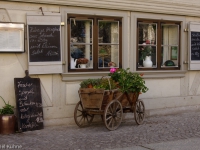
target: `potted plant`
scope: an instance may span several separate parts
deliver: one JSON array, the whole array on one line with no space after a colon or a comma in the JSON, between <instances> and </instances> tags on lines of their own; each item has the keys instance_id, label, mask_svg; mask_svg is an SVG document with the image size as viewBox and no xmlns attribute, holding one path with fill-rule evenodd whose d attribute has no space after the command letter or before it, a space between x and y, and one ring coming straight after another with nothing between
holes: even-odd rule
<instances>
[{"instance_id":1,"label":"potted plant","mask_svg":"<svg viewBox=\"0 0 200 150\"><path fill-rule=\"evenodd\" d=\"M95 85L94 88L97 89L103 89L108 90L117 89L116 82L111 78L106 78L108 77L104 78L101 78L99 84Z\"/></svg>"},{"instance_id":2,"label":"potted plant","mask_svg":"<svg viewBox=\"0 0 200 150\"><path fill-rule=\"evenodd\" d=\"M4 99L0 96L0 97L3 101L5 105L1 110L0 108L0 134L10 134L15 133L16 127L16 116L14 114L14 110L13 112L14 107L15 106L13 106L8 103L6 103Z\"/></svg>"},{"instance_id":3,"label":"potted plant","mask_svg":"<svg viewBox=\"0 0 200 150\"><path fill-rule=\"evenodd\" d=\"M146 67L152 67L153 63L152 64L151 57L150 56L154 55L154 51L152 47L153 46L145 46L141 48L140 49L140 60L143 60L143 66Z\"/></svg>"},{"instance_id":4,"label":"potted plant","mask_svg":"<svg viewBox=\"0 0 200 150\"><path fill-rule=\"evenodd\" d=\"M92 88L97 85L99 85L100 81L100 79L86 79L88 80L83 80L80 84L80 88Z\"/></svg>"},{"instance_id":5,"label":"potted plant","mask_svg":"<svg viewBox=\"0 0 200 150\"><path fill-rule=\"evenodd\" d=\"M144 93L148 91L148 89L145 84L145 82L142 77L144 75L142 74L134 73L130 72L130 68L125 69L121 69L111 68L110 71L109 75L117 84L119 88L122 92L124 92L131 93L129 92L136 93Z\"/></svg>"},{"instance_id":6,"label":"potted plant","mask_svg":"<svg viewBox=\"0 0 200 150\"><path fill-rule=\"evenodd\" d=\"M108 65L108 67L116 67L116 63L114 62L109 62Z\"/></svg>"},{"instance_id":7,"label":"potted plant","mask_svg":"<svg viewBox=\"0 0 200 150\"><path fill-rule=\"evenodd\" d=\"M77 59L77 62L76 62L80 68L86 68L86 64L87 64L89 60L86 58L81 58Z\"/></svg>"},{"instance_id":8,"label":"potted plant","mask_svg":"<svg viewBox=\"0 0 200 150\"><path fill-rule=\"evenodd\" d=\"M89 60L86 58L81 58L77 59L77 64L87 64Z\"/></svg>"},{"instance_id":9,"label":"potted plant","mask_svg":"<svg viewBox=\"0 0 200 150\"><path fill-rule=\"evenodd\" d=\"M140 49L141 55L140 59L143 60L147 57L145 56L152 56L153 54L153 48L150 46L145 46L144 48Z\"/></svg>"}]
</instances>

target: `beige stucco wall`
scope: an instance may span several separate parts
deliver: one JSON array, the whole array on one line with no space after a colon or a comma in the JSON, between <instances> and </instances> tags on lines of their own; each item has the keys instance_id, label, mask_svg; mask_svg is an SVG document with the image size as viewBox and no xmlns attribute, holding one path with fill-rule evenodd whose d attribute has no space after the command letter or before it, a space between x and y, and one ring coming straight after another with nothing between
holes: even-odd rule
<instances>
[{"instance_id":1,"label":"beige stucco wall","mask_svg":"<svg viewBox=\"0 0 200 150\"><path fill-rule=\"evenodd\" d=\"M166 14L184 15L186 14L189 16L200 16L199 12L200 2L196 0L189 0L191 1L185 0L135 0L122 0L124 1L118 0L100 0L102 1L96 0L55 0L8 0L11 1L26 2L42 4L51 4L56 5L71 6L84 7L95 8L119 10L124 10L140 12L146 12ZM31 6L26 7L31 9Z\"/></svg>"},{"instance_id":2,"label":"beige stucco wall","mask_svg":"<svg viewBox=\"0 0 200 150\"><path fill-rule=\"evenodd\" d=\"M164 78L145 78L146 84L149 89L147 93L139 95L141 99L143 99L147 110L147 114L151 115L150 111L168 108L174 108L190 106L196 106L200 105L199 94L200 96L200 90L199 86L200 82L200 71L187 71L184 77ZM80 81L62 81L62 76L59 74L50 74L48 75L34 75L30 77L40 78L41 82L41 87L42 99L44 114L44 125L74 124L73 116L75 104L79 101L78 90ZM52 5L43 4L47 1L38 1L36 0L31 3L23 3L0 1L0 22L22 22L26 24L26 13L31 12L40 12L39 7L42 7L44 12L50 12L59 13L61 7L79 6L108 9L107 5L108 1L97 1L88 0L84 2L80 0L74 1L57 1L57 5ZM25 76L24 71L28 69L27 40L25 33L25 53L0 53L0 95L12 105L16 106L15 102L14 79L16 77L20 78ZM200 17L193 17L199 14L195 14L196 8L200 6L200 2L194 3L197 1L190 1L190 5L187 0L181 1L177 0L172 3L179 3L180 5L172 7L169 0L167 1L162 0L158 1L151 1L147 7L142 4L149 2L147 1L143 2L126 0L124 1L118 1L118 4L114 1L109 1L111 9L118 9L125 10L130 16L129 10L134 11L153 11L159 13L164 13L171 14L170 10L173 9L175 14L181 15L185 15L186 23L190 21L200 21ZM126 61L126 66L131 66L130 61ZM130 51L130 46L125 54L129 55ZM129 38L126 44L129 45L131 40ZM56 3L53 1L48 1L49 3L50 4ZM0 100L0 109L3 104ZM191 11L191 7L194 7L193 12ZM128 23L130 23L130 18L128 18ZM162 7L164 3L166 7ZM139 7L131 7L133 6L141 6ZM128 31L130 31L130 25ZM80 7L78 8L80 12Z\"/></svg>"}]
</instances>

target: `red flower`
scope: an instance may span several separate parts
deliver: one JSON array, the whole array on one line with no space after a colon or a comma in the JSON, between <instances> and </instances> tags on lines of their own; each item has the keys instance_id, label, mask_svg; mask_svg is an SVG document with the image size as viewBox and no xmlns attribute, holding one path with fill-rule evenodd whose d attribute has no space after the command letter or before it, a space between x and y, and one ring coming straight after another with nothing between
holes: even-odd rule
<instances>
[{"instance_id":1,"label":"red flower","mask_svg":"<svg viewBox=\"0 0 200 150\"><path fill-rule=\"evenodd\" d=\"M140 76L143 76L144 74L145 73L141 73Z\"/></svg>"}]
</instances>

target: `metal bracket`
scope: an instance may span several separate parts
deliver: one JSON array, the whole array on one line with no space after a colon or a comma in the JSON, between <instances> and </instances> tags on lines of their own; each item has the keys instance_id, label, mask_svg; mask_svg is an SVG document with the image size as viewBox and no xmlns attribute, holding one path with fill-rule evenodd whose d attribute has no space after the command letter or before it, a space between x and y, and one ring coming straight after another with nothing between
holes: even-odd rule
<instances>
[{"instance_id":1,"label":"metal bracket","mask_svg":"<svg viewBox=\"0 0 200 150\"><path fill-rule=\"evenodd\" d=\"M65 24L65 22L61 22L61 26L64 26Z\"/></svg>"},{"instance_id":2,"label":"metal bracket","mask_svg":"<svg viewBox=\"0 0 200 150\"><path fill-rule=\"evenodd\" d=\"M44 15L42 8L43 7L39 7L39 9L41 10L43 17Z\"/></svg>"}]
</instances>

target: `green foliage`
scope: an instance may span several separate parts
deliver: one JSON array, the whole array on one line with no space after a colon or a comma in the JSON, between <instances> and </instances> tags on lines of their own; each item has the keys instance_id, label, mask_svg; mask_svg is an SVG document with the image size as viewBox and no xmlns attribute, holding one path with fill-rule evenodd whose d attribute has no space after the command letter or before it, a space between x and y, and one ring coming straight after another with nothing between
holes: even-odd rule
<instances>
[{"instance_id":1,"label":"green foliage","mask_svg":"<svg viewBox=\"0 0 200 150\"><path fill-rule=\"evenodd\" d=\"M101 79L86 79L88 80L84 80L80 83L80 87L83 88L88 88L89 85L92 85L93 87L100 84Z\"/></svg>"},{"instance_id":2,"label":"green foliage","mask_svg":"<svg viewBox=\"0 0 200 150\"><path fill-rule=\"evenodd\" d=\"M117 82L119 87L122 92L138 92L138 93L142 92L144 93L148 91L148 89L145 85L145 81L143 79L140 74L136 73L132 73L129 68L126 69L118 69L114 71L112 70L110 74L108 74L112 77L111 78ZM113 69L115 68L110 68Z\"/></svg>"},{"instance_id":3,"label":"green foliage","mask_svg":"<svg viewBox=\"0 0 200 150\"><path fill-rule=\"evenodd\" d=\"M5 114L14 114L13 108L15 107L13 106L12 106L8 103L10 102L6 103L4 99L0 96L3 101L4 101L5 105L1 110L0 108L0 114L4 115Z\"/></svg>"},{"instance_id":4,"label":"green foliage","mask_svg":"<svg viewBox=\"0 0 200 150\"><path fill-rule=\"evenodd\" d=\"M140 60L144 60L146 56L152 56L154 53L154 51L152 47L150 46L145 46L144 49L140 50L140 54L141 54Z\"/></svg>"},{"instance_id":5,"label":"green foliage","mask_svg":"<svg viewBox=\"0 0 200 150\"><path fill-rule=\"evenodd\" d=\"M100 79L89 79L85 80L80 83L80 88L88 88L90 84L91 85L92 85L93 88L98 89L102 88L106 90L114 89L116 88L116 84L114 80L110 78L104 78Z\"/></svg>"},{"instance_id":6,"label":"green foliage","mask_svg":"<svg viewBox=\"0 0 200 150\"><path fill-rule=\"evenodd\" d=\"M95 90L96 89L102 88L106 90L116 89L116 85L115 81L111 78L102 78L99 84L99 85L94 86Z\"/></svg>"}]
</instances>

